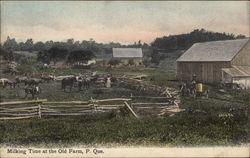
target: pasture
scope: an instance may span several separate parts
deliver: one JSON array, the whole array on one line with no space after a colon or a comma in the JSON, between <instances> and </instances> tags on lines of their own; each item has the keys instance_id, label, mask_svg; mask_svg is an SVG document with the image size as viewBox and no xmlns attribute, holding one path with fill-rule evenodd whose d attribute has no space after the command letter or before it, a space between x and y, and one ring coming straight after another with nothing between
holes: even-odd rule
<instances>
[{"instance_id":1,"label":"pasture","mask_svg":"<svg viewBox=\"0 0 250 158\"><path fill-rule=\"evenodd\" d=\"M152 115L146 111L135 111L144 118L138 120L128 113L124 113L120 110L108 111L110 112L78 116L64 116L46 117L23 120L8 120L0 121L0 145L6 145L47 146L51 146L100 145L110 146L119 145L137 145L150 146L154 145L161 146L194 146L201 145L205 146L216 145L236 145L249 143L249 99L249 92L220 92L218 88L212 87L211 92L212 98L206 99L196 99L189 97L181 97L181 103L178 105L185 110L172 116L164 116ZM151 96L156 97L159 95L152 93L143 93L137 90L114 84L111 89L103 86L92 85L79 92L77 87L73 87L72 92L64 92L61 88L61 81L53 81L39 84L43 92L36 96L40 99L46 99L49 101L86 101L92 98L96 99L115 98L128 98L132 96ZM115 75L121 74L125 75L146 75L145 81L158 86L166 86L177 89L179 84L175 80L175 73L172 71L163 71L155 69L130 68L126 67L122 68L108 68L98 67L90 69L52 68L41 69L36 63L32 64L21 65L18 69L21 75L26 74L30 75L51 74L58 76L61 75L69 75L95 71ZM5 101L26 100L32 97L24 98L24 84L18 88L0 87L0 100ZM15 75L1 73L1 78L15 78Z\"/></svg>"}]
</instances>

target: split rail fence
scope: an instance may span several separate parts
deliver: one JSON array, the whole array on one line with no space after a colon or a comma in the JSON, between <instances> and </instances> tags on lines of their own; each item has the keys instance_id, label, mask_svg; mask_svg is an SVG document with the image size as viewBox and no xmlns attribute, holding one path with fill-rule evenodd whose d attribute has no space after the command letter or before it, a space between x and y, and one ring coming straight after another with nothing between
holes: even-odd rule
<instances>
[{"instance_id":1,"label":"split rail fence","mask_svg":"<svg viewBox=\"0 0 250 158\"><path fill-rule=\"evenodd\" d=\"M117 110L122 107L127 107L134 116L138 118L138 117L134 110L158 108L161 109L165 109L173 106L177 107L173 103L172 98L160 97L131 96L130 98L123 98L101 99L96 100L92 98L87 101L80 101L50 102L45 99L25 101L3 102L0 103L0 120L23 119L36 118L40 118L48 116L70 116L83 115L109 111L113 110Z\"/></svg>"}]
</instances>

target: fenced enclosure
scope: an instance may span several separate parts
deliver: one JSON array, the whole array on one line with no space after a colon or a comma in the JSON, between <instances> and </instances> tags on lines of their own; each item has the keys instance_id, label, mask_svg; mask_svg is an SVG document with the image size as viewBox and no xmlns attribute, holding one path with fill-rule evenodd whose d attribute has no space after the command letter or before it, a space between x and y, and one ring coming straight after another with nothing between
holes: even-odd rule
<instances>
[{"instance_id":1,"label":"fenced enclosure","mask_svg":"<svg viewBox=\"0 0 250 158\"><path fill-rule=\"evenodd\" d=\"M162 110L171 108L178 108L178 105L174 102L173 98L161 97L154 97L136 96L132 96L128 98L121 98L99 99L95 99L91 98L89 101L85 101L50 102L45 99L24 101L6 102L0 103L0 120L20 119L39 118L50 116L71 116L91 114L95 113L106 112L114 110L117 110L122 107L127 107L130 112L137 118L139 118L133 110L137 111L142 109L146 110L155 109Z\"/></svg>"},{"instance_id":2,"label":"fenced enclosure","mask_svg":"<svg viewBox=\"0 0 250 158\"><path fill-rule=\"evenodd\" d=\"M37 118L35 117L41 118L42 115L41 110L41 105L42 103L47 101L46 99L42 99L42 100L21 101L9 102L4 102L0 103L0 120L20 119Z\"/></svg>"}]
</instances>

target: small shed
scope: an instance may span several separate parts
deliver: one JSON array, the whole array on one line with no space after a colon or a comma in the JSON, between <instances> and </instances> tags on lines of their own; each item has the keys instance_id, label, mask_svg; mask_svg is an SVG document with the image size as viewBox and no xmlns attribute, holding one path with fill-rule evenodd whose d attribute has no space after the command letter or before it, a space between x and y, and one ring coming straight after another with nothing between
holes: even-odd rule
<instances>
[{"instance_id":1,"label":"small shed","mask_svg":"<svg viewBox=\"0 0 250 158\"><path fill-rule=\"evenodd\" d=\"M113 52L112 60L113 59L118 60L122 63L120 64L127 65L133 65L137 66L142 65L143 57L142 49L140 48L113 48L112 52Z\"/></svg>"},{"instance_id":2,"label":"small shed","mask_svg":"<svg viewBox=\"0 0 250 158\"><path fill-rule=\"evenodd\" d=\"M192 47L187 50L181 57L177 59L177 79L184 81L190 81L193 75L197 75L197 80L204 83L209 83L214 84L222 82L222 68L231 68L234 66L241 66L250 67L250 43L248 38L245 39L229 40L198 43L193 44Z\"/></svg>"},{"instance_id":3,"label":"small shed","mask_svg":"<svg viewBox=\"0 0 250 158\"><path fill-rule=\"evenodd\" d=\"M248 66L234 66L231 68L223 68L222 71L222 82L225 83L236 83L240 85L242 89L250 89L250 67Z\"/></svg>"}]
</instances>

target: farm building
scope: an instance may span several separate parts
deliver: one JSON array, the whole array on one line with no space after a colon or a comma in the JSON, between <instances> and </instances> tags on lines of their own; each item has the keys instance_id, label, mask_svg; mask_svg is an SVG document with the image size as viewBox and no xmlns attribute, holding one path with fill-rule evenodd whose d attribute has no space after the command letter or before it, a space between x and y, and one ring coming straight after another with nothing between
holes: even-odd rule
<instances>
[{"instance_id":1,"label":"farm building","mask_svg":"<svg viewBox=\"0 0 250 158\"><path fill-rule=\"evenodd\" d=\"M112 59L118 60L122 63L120 64L127 65L133 65L137 66L142 65L143 57L142 49L140 48L113 48L112 52L113 54Z\"/></svg>"},{"instance_id":2,"label":"farm building","mask_svg":"<svg viewBox=\"0 0 250 158\"><path fill-rule=\"evenodd\" d=\"M232 66L232 68L222 68L222 82L225 83L236 83L243 86L241 87L245 89L250 89L250 66Z\"/></svg>"},{"instance_id":3,"label":"farm building","mask_svg":"<svg viewBox=\"0 0 250 158\"><path fill-rule=\"evenodd\" d=\"M250 74L249 70L250 64L250 42L248 38L246 39L229 40L221 41L216 41L200 43L196 43L184 53L181 57L177 59L177 79L185 81L190 81L195 74L198 81L205 83L210 83L214 84L218 83L222 81L228 81L231 75L231 82L240 79L243 84L243 80L249 80L249 76ZM227 79L224 78L227 77Z\"/></svg>"}]
</instances>

